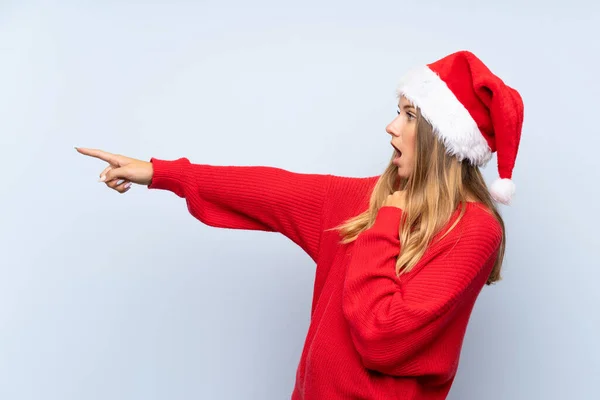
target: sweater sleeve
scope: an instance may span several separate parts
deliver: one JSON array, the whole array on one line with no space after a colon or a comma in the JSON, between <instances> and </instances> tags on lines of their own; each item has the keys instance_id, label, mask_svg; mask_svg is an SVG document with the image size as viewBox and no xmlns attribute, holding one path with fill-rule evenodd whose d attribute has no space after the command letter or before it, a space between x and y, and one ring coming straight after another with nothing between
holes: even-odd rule
<instances>
[{"instance_id":1,"label":"sweater sleeve","mask_svg":"<svg viewBox=\"0 0 600 400\"><path fill-rule=\"evenodd\" d=\"M295 173L280 168L261 166L218 166L192 163L186 158L169 161L151 158L154 170L152 181L148 187L154 189L168 190L185 199L190 213L200 221L210 226L224 228L278 232L283 234L301 247L316 262L321 236L323 206L330 175L308 174Z\"/></svg>"},{"instance_id":2,"label":"sweater sleeve","mask_svg":"<svg viewBox=\"0 0 600 400\"><path fill-rule=\"evenodd\" d=\"M404 280L399 279L395 272L396 261L400 251L399 232L402 210L397 207L381 207L373 227L363 232L357 238L344 284L343 311L349 325L352 339L365 367L391 375L411 375L411 359L424 349L445 330L448 324L459 312L467 299L471 300L474 293L482 288L490 272L490 258L495 255L501 240L501 235L496 225L487 220L459 224L441 241L434 244Z\"/></svg>"}]
</instances>

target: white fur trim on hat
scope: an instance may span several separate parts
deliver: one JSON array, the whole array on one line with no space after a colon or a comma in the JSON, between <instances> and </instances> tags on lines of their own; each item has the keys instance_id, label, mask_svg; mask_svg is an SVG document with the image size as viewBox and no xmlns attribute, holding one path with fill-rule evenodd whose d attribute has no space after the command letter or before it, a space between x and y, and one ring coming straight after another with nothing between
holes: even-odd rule
<instances>
[{"instance_id":1,"label":"white fur trim on hat","mask_svg":"<svg viewBox=\"0 0 600 400\"><path fill-rule=\"evenodd\" d=\"M465 107L456 97L443 80L427 66L410 70L400 81L397 88L397 96L404 96L419 109L424 118L431 124L436 134L440 137L450 153L456 156L461 160L468 159L475 165L483 166L491 159L491 151L477 124Z\"/></svg>"},{"instance_id":2,"label":"white fur trim on hat","mask_svg":"<svg viewBox=\"0 0 600 400\"><path fill-rule=\"evenodd\" d=\"M492 184L490 188L490 192L495 201L499 202L506 205L510 204L512 197L515 192L515 185L511 179L496 179Z\"/></svg>"}]
</instances>

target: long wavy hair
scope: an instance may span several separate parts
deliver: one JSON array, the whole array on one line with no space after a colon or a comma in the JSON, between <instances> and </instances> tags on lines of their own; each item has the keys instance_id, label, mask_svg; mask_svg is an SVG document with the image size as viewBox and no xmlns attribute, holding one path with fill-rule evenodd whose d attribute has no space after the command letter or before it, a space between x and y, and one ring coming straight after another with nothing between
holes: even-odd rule
<instances>
[{"instance_id":1,"label":"long wavy hair","mask_svg":"<svg viewBox=\"0 0 600 400\"><path fill-rule=\"evenodd\" d=\"M441 235L440 240L453 229L465 213L468 197L484 205L498 221L502 229L502 241L494 267L487 281L488 285L501 280L501 269L505 248L505 229L503 220L489 192L479 168L468 161L460 161L454 156L450 155L441 140L436 136L430 123L424 119L417 107L417 117L416 154L415 163L411 176L405 179L398 178L397 168L391 161L376 183L370 198L368 210L349 219L333 229L338 230L342 238L342 243L349 243L355 240L360 233L373 225L377 214L387 197L396 190L407 190L407 201L399 231L401 251L397 259L396 268L397 275L409 272L418 262L436 235L447 226L455 213L460 212L454 223Z\"/></svg>"}]
</instances>

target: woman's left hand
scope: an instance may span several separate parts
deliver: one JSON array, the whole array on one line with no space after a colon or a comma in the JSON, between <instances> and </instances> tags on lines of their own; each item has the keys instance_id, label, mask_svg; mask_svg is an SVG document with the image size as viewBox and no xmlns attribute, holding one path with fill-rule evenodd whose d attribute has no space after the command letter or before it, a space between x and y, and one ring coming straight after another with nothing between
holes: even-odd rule
<instances>
[{"instance_id":1,"label":"woman's left hand","mask_svg":"<svg viewBox=\"0 0 600 400\"><path fill-rule=\"evenodd\" d=\"M385 201L384 200L383 206L391 206L396 207L402 209L404 209L406 205L406 191L402 190L403 191L396 191L392 194L388 195L388 196Z\"/></svg>"}]
</instances>

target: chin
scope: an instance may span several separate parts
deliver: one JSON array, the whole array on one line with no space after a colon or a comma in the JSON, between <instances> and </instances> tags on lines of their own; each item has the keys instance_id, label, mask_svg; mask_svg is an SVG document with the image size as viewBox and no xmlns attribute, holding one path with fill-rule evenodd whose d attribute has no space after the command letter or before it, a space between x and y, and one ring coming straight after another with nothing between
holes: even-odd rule
<instances>
[{"instance_id":1,"label":"chin","mask_svg":"<svg viewBox=\"0 0 600 400\"><path fill-rule=\"evenodd\" d=\"M409 174L401 168L398 168L397 175L399 178L406 179L409 177Z\"/></svg>"}]
</instances>

